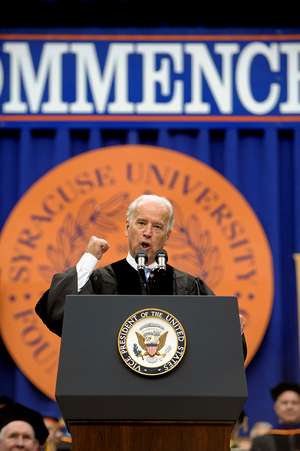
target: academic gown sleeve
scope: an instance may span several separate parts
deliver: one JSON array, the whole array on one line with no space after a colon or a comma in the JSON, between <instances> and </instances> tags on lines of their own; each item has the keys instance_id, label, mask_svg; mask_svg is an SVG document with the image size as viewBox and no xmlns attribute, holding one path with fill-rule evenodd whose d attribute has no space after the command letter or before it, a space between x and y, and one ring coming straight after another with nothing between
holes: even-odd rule
<instances>
[{"instance_id":1,"label":"academic gown sleeve","mask_svg":"<svg viewBox=\"0 0 300 451\"><path fill-rule=\"evenodd\" d=\"M195 277L185 272L181 271L176 268L173 268L173 295L214 295L214 293L202 279L198 277Z\"/></svg>"},{"instance_id":2,"label":"academic gown sleeve","mask_svg":"<svg viewBox=\"0 0 300 451\"><path fill-rule=\"evenodd\" d=\"M277 434L270 434L272 433L266 435L258 437L253 440L251 451L292 451L298 449L293 444L293 436Z\"/></svg>"},{"instance_id":3,"label":"academic gown sleeve","mask_svg":"<svg viewBox=\"0 0 300 451\"><path fill-rule=\"evenodd\" d=\"M35 308L37 314L48 328L54 333L61 337L66 295L77 294L77 272L75 266L62 273L54 274L50 287L43 295L38 302Z\"/></svg>"},{"instance_id":4,"label":"academic gown sleeve","mask_svg":"<svg viewBox=\"0 0 300 451\"><path fill-rule=\"evenodd\" d=\"M104 269L106 270L96 269L82 289L78 292L77 271L75 266L74 266L62 273L54 274L49 290L46 291L36 305L35 310L38 315L49 329L51 331L61 337L66 297L67 295L86 294L117 294L117 284L113 272L109 266Z\"/></svg>"}]
</instances>

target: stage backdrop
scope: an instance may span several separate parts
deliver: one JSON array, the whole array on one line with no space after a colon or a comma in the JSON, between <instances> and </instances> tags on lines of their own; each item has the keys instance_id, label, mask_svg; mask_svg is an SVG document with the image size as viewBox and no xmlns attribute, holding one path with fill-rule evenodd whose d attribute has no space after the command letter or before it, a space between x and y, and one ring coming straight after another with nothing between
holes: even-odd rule
<instances>
[{"instance_id":1,"label":"stage backdrop","mask_svg":"<svg viewBox=\"0 0 300 451\"><path fill-rule=\"evenodd\" d=\"M95 224L95 235L121 225L125 203L141 191L166 195L174 201L177 214L177 228L168 250L174 265L203 276L217 294L237 294L249 335L249 357L247 363L248 400L245 407L250 425L259 420L275 421L268 389L282 380L299 382L299 368L296 282L293 253L300 252L300 183L297 176L300 168L299 99L299 36L295 34L209 35L187 33L162 35L133 33L125 36L121 31L109 36L102 33L69 35L52 33L36 34L12 33L1 36L0 85L1 219L1 320L2 345L0 367L1 385L3 393L48 415L57 413L57 406L51 398L53 387L48 389L28 370L29 354L21 357L13 349L32 344L36 360L44 358L51 339L41 340L41 326L33 315L32 306L49 281L50 273L75 262L61 259L70 253L69 233L72 222L82 224L85 212L90 220L76 252L84 250L84 240ZM51 381L57 352L51 347L47 369ZM9 337L11 326L19 328L20 342L15 345ZM113 257L126 251L125 240L118 238ZM40 245L48 226L55 223L46 241ZM80 194L75 210L70 206L75 193ZM33 268L39 271L39 280L32 278ZM59 348L59 340L54 336L54 347ZM100 199L101 185L106 195Z\"/></svg>"}]
</instances>

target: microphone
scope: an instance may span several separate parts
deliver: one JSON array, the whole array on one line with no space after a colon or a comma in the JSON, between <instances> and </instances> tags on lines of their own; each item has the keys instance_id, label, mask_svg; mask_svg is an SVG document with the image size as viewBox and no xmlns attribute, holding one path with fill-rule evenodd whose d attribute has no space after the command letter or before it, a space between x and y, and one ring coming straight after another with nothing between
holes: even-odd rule
<instances>
[{"instance_id":1,"label":"microphone","mask_svg":"<svg viewBox=\"0 0 300 451\"><path fill-rule=\"evenodd\" d=\"M145 266L148 261L148 255L146 251L141 249L141 250L138 251L135 256L135 260L137 264L137 269L144 281L146 280L145 277Z\"/></svg>"},{"instance_id":2,"label":"microphone","mask_svg":"<svg viewBox=\"0 0 300 451\"><path fill-rule=\"evenodd\" d=\"M158 271L163 273L166 272L166 264L168 260L168 256L166 251L164 249L160 249L156 251L155 256L155 261L157 262L158 266Z\"/></svg>"}]
</instances>

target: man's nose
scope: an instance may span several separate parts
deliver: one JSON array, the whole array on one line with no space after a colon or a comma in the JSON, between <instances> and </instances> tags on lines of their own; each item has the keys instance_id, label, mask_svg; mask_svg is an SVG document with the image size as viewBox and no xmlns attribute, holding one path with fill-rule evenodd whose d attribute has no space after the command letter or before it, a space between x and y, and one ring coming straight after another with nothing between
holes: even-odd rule
<instances>
[{"instance_id":1,"label":"man's nose","mask_svg":"<svg viewBox=\"0 0 300 451\"><path fill-rule=\"evenodd\" d=\"M23 449L24 445L24 441L22 437L18 437L16 445L17 447Z\"/></svg>"},{"instance_id":2,"label":"man's nose","mask_svg":"<svg viewBox=\"0 0 300 451\"><path fill-rule=\"evenodd\" d=\"M151 236L152 234L152 230L150 225L146 225L144 231L144 235L147 236Z\"/></svg>"}]
</instances>

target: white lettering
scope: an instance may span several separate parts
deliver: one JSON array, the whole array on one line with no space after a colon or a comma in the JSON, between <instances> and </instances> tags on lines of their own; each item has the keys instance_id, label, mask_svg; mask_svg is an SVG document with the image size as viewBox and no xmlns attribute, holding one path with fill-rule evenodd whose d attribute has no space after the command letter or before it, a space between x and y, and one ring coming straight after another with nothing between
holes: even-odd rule
<instances>
[{"instance_id":1,"label":"white lettering","mask_svg":"<svg viewBox=\"0 0 300 451\"><path fill-rule=\"evenodd\" d=\"M278 51L278 44L273 43L269 46L264 43L258 42L248 44L243 50L242 50L238 59L236 70L236 88L240 100L245 109L254 114L266 114L273 110L278 101L280 93L280 86L276 83L271 83L268 97L263 101L257 101L253 96L251 85L251 68L254 57L260 54L265 56L270 66L271 71L276 72L280 70L280 63Z\"/></svg>"},{"instance_id":2,"label":"white lettering","mask_svg":"<svg viewBox=\"0 0 300 451\"><path fill-rule=\"evenodd\" d=\"M207 102L203 102L202 96L203 92L202 79L202 73L205 78L213 95L220 112L225 113L232 113L233 108L232 105L232 58L234 54L238 53L239 49L239 44L215 44L214 49L216 53L222 55L222 68L223 80L220 76L213 60L205 44L185 44L185 51L191 55L191 101L185 105L185 113L201 113L208 114L211 110L211 105Z\"/></svg>"},{"instance_id":3,"label":"white lettering","mask_svg":"<svg viewBox=\"0 0 300 451\"><path fill-rule=\"evenodd\" d=\"M181 44L137 44L137 53L143 54L143 98L142 102L138 103L136 109L138 113L182 113L183 109L183 80L175 80L172 98L166 102L157 102L156 89L158 84L160 86L162 95L168 97L172 94L171 85L171 61L173 62L174 68L174 72L178 74L183 72L183 50ZM165 57L161 59L160 69L156 69L157 57L158 54L166 54L170 57Z\"/></svg>"},{"instance_id":4,"label":"white lettering","mask_svg":"<svg viewBox=\"0 0 300 451\"><path fill-rule=\"evenodd\" d=\"M133 44L110 44L102 75L96 50L94 43L73 43L71 46L71 51L76 54L76 101L70 105L70 109L72 113L94 113L94 106L97 113L103 113L107 110L110 113L133 113L134 105L128 101L128 55L133 52L134 48ZM115 79L115 99L107 105L113 81ZM94 103L88 101L87 90L87 78L89 81Z\"/></svg>"},{"instance_id":5,"label":"white lettering","mask_svg":"<svg viewBox=\"0 0 300 451\"><path fill-rule=\"evenodd\" d=\"M37 73L36 75L35 70L30 51L29 44L20 42L16 43L12 42L7 42L3 44L3 51L10 54L10 101L3 103L3 112L8 113L25 113L29 110L32 113L38 113L41 107L42 113L67 113L68 104L62 101L62 55L68 51L68 44L64 43L50 43L44 44ZM42 100L48 76L49 76L49 100L41 105ZM21 79L23 82L24 88L28 103L21 100Z\"/></svg>"},{"instance_id":6,"label":"white lettering","mask_svg":"<svg viewBox=\"0 0 300 451\"><path fill-rule=\"evenodd\" d=\"M187 114L211 114L212 108L218 108L218 114L240 114L241 106L248 114L265 115L275 110L277 114L300 114L300 42L248 42L242 50L238 42L215 42L212 50L208 43L120 42L105 43L99 42L47 42L42 45L23 41L4 41L1 49L9 55L0 59L0 95L2 99L2 112L10 114L120 114ZM75 68L67 65L70 60L75 60ZM261 59L264 64L258 68ZM260 82L262 86L259 94Z\"/></svg>"},{"instance_id":7,"label":"white lettering","mask_svg":"<svg viewBox=\"0 0 300 451\"><path fill-rule=\"evenodd\" d=\"M300 99L299 90L300 74L299 65L300 43L285 43L280 45L281 52L287 55L287 101L279 104L279 111L282 113L287 113L291 114L300 112Z\"/></svg>"}]
</instances>

